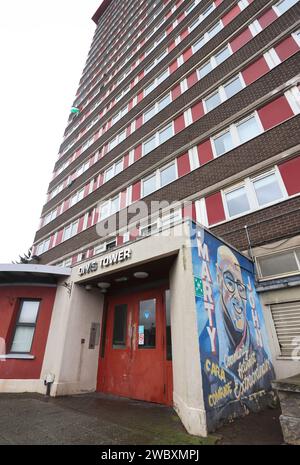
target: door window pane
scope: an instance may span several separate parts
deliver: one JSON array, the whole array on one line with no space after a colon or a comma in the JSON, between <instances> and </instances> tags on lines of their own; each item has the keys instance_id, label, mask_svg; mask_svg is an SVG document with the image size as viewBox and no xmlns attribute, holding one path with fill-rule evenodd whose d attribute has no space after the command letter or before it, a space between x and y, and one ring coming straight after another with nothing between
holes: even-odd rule
<instances>
[{"instance_id":1,"label":"door window pane","mask_svg":"<svg viewBox=\"0 0 300 465\"><path fill-rule=\"evenodd\" d=\"M116 305L114 311L114 316L113 339L113 348L118 348L125 347L126 345L127 322L127 305L125 304L119 304L121 305Z\"/></svg>"},{"instance_id":2,"label":"door window pane","mask_svg":"<svg viewBox=\"0 0 300 465\"><path fill-rule=\"evenodd\" d=\"M139 331L138 338L139 336L138 344L139 348L155 348L156 344L156 299L140 301L139 310Z\"/></svg>"},{"instance_id":3,"label":"door window pane","mask_svg":"<svg viewBox=\"0 0 300 465\"><path fill-rule=\"evenodd\" d=\"M254 116L250 118L237 125L237 129L241 143L243 143L257 136L260 132L256 119Z\"/></svg>"},{"instance_id":4,"label":"door window pane","mask_svg":"<svg viewBox=\"0 0 300 465\"><path fill-rule=\"evenodd\" d=\"M205 103L207 111L211 111L212 110L216 107L221 104L221 100L220 97L219 92L215 92L214 94L205 99Z\"/></svg>"},{"instance_id":5,"label":"door window pane","mask_svg":"<svg viewBox=\"0 0 300 465\"><path fill-rule=\"evenodd\" d=\"M156 177L154 174L153 176L143 181L143 195L146 196L156 190Z\"/></svg>"},{"instance_id":6,"label":"door window pane","mask_svg":"<svg viewBox=\"0 0 300 465\"><path fill-rule=\"evenodd\" d=\"M235 190L231 192L226 194L226 199L228 210L230 216L234 216L240 214L244 212L249 211L250 207L249 202L247 196L245 187L241 187L241 188Z\"/></svg>"},{"instance_id":7,"label":"door window pane","mask_svg":"<svg viewBox=\"0 0 300 465\"><path fill-rule=\"evenodd\" d=\"M282 193L275 174L270 175L253 182L258 202L260 206L273 202L282 198Z\"/></svg>"},{"instance_id":8,"label":"door window pane","mask_svg":"<svg viewBox=\"0 0 300 465\"><path fill-rule=\"evenodd\" d=\"M233 144L232 137L229 130L221 135L216 137L214 140L214 143L217 156L221 155L226 152L232 149L233 148Z\"/></svg>"},{"instance_id":9,"label":"door window pane","mask_svg":"<svg viewBox=\"0 0 300 465\"><path fill-rule=\"evenodd\" d=\"M171 330L171 317L170 312L171 314L170 299L170 290L165 291L166 312L166 356L167 360L172 360L172 349Z\"/></svg>"},{"instance_id":10,"label":"door window pane","mask_svg":"<svg viewBox=\"0 0 300 465\"><path fill-rule=\"evenodd\" d=\"M161 181L161 187L162 187L170 183L176 179L176 173L175 164L173 164L161 171L160 175Z\"/></svg>"},{"instance_id":11,"label":"door window pane","mask_svg":"<svg viewBox=\"0 0 300 465\"><path fill-rule=\"evenodd\" d=\"M242 86L241 81L239 77L236 78L226 85L225 84L224 88L226 95L226 97L229 98L231 97L237 93L241 90L242 90Z\"/></svg>"}]
</instances>

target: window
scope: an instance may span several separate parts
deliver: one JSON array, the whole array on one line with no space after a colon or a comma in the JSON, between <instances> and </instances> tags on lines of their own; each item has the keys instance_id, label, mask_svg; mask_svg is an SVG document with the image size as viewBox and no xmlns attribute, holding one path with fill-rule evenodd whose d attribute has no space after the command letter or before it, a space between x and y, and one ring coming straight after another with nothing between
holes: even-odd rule
<instances>
[{"instance_id":1,"label":"window","mask_svg":"<svg viewBox=\"0 0 300 465\"><path fill-rule=\"evenodd\" d=\"M115 306L114 313L113 339L113 348L125 348L126 346L127 321L127 304L120 304Z\"/></svg>"},{"instance_id":2,"label":"window","mask_svg":"<svg viewBox=\"0 0 300 465\"><path fill-rule=\"evenodd\" d=\"M171 100L171 94L169 93L146 111L144 114L144 123L151 119L156 114L161 111L168 105L170 104Z\"/></svg>"},{"instance_id":3,"label":"window","mask_svg":"<svg viewBox=\"0 0 300 465\"><path fill-rule=\"evenodd\" d=\"M253 182L253 184L259 206L263 206L270 203L275 201L281 199L283 196L277 177L275 173L268 175L263 177Z\"/></svg>"},{"instance_id":4,"label":"window","mask_svg":"<svg viewBox=\"0 0 300 465\"><path fill-rule=\"evenodd\" d=\"M140 301L139 306L139 310L138 345L139 349L145 348L150 349L155 348L156 344L156 299Z\"/></svg>"},{"instance_id":5,"label":"window","mask_svg":"<svg viewBox=\"0 0 300 465\"><path fill-rule=\"evenodd\" d=\"M241 143L247 142L249 140L257 136L261 132L256 119L255 116L251 116L251 117L245 120L238 124L237 125L237 131L239 136L240 142Z\"/></svg>"},{"instance_id":6,"label":"window","mask_svg":"<svg viewBox=\"0 0 300 465\"><path fill-rule=\"evenodd\" d=\"M150 152L155 149L156 145L156 136L153 136L145 142L143 144L143 154L145 155L149 153Z\"/></svg>"},{"instance_id":7,"label":"window","mask_svg":"<svg viewBox=\"0 0 300 465\"><path fill-rule=\"evenodd\" d=\"M176 168L175 163L172 163L171 165L166 168L162 169L160 172L160 186L163 187L168 184L172 182L176 179Z\"/></svg>"},{"instance_id":8,"label":"window","mask_svg":"<svg viewBox=\"0 0 300 465\"><path fill-rule=\"evenodd\" d=\"M155 105L153 106L148 110L144 113L144 122L146 122L152 118L156 113L156 109Z\"/></svg>"},{"instance_id":9,"label":"window","mask_svg":"<svg viewBox=\"0 0 300 465\"><path fill-rule=\"evenodd\" d=\"M69 239L75 235L77 234L78 226L79 222L77 221L67 226L64 230L63 235L63 239L61 240L65 241Z\"/></svg>"},{"instance_id":10,"label":"window","mask_svg":"<svg viewBox=\"0 0 300 465\"><path fill-rule=\"evenodd\" d=\"M228 212L230 217L232 217L248 211L250 210L250 207L245 187L241 187L225 194L225 196Z\"/></svg>"},{"instance_id":11,"label":"window","mask_svg":"<svg viewBox=\"0 0 300 465\"><path fill-rule=\"evenodd\" d=\"M40 255L48 251L50 246L50 238L47 239L38 245L37 250L37 255Z\"/></svg>"},{"instance_id":12,"label":"window","mask_svg":"<svg viewBox=\"0 0 300 465\"><path fill-rule=\"evenodd\" d=\"M22 300L20 306L20 311L16 326L14 335L11 347L11 353L30 353L35 330L38 313L39 309L40 301L32 300Z\"/></svg>"},{"instance_id":13,"label":"window","mask_svg":"<svg viewBox=\"0 0 300 465\"><path fill-rule=\"evenodd\" d=\"M156 176L155 174L150 177L144 180L143 181L143 196L146 196L150 194L156 190Z\"/></svg>"},{"instance_id":14,"label":"window","mask_svg":"<svg viewBox=\"0 0 300 465\"><path fill-rule=\"evenodd\" d=\"M119 195L117 196L111 200L111 211L110 213L111 215L117 212L118 210L119 212Z\"/></svg>"},{"instance_id":15,"label":"window","mask_svg":"<svg viewBox=\"0 0 300 465\"><path fill-rule=\"evenodd\" d=\"M173 136L173 127L171 123L170 125L169 125L160 131L159 132L159 145L164 143L165 142L170 138Z\"/></svg>"},{"instance_id":16,"label":"window","mask_svg":"<svg viewBox=\"0 0 300 465\"><path fill-rule=\"evenodd\" d=\"M225 94L227 98L228 99L243 89L243 84L242 86L241 80L239 76L238 76L228 83L224 85L224 88Z\"/></svg>"},{"instance_id":17,"label":"window","mask_svg":"<svg viewBox=\"0 0 300 465\"><path fill-rule=\"evenodd\" d=\"M257 257L257 261L259 272L261 278L272 278L291 274L295 274L300 273L300 248L293 249L287 250L281 252L273 253L265 256Z\"/></svg>"},{"instance_id":18,"label":"window","mask_svg":"<svg viewBox=\"0 0 300 465\"><path fill-rule=\"evenodd\" d=\"M282 0L276 4L274 8L280 13L278 14L282 14L284 13L290 8L298 2L298 0Z\"/></svg>"},{"instance_id":19,"label":"window","mask_svg":"<svg viewBox=\"0 0 300 465\"><path fill-rule=\"evenodd\" d=\"M211 70L212 72L212 67L211 62L208 62L198 70L199 77L202 78L207 75Z\"/></svg>"},{"instance_id":20,"label":"window","mask_svg":"<svg viewBox=\"0 0 300 465\"><path fill-rule=\"evenodd\" d=\"M213 94L205 99L204 100L207 113L208 112L212 110L216 107L221 104L221 99L219 93L219 91L218 91Z\"/></svg>"},{"instance_id":21,"label":"window","mask_svg":"<svg viewBox=\"0 0 300 465\"><path fill-rule=\"evenodd\" d=\"M228 46L227 46L215 55L215 59L218 66L220 64L224 61L231 55L230 51Z\"/></svg>"},{"instance_id":22,"label":"window","mask_svg":"<svg viewBox=\"0 0 300 465\"><path fill-rule=\"evenodd\" d=\"M232 149L234 145L233 144L232 136L229 130L218 136L216 136L213 140L216 153L217 157Z\"/></svg>"},{"instance_id":23,"label":"window","mask_svg":"<svg viewBox=\"0 0 300 465\"><path fill-rule=\"evenodd\" d=\"M280 349L280 357L288 359L293 359L293 354L299 343L300 335L299 318L300 320L300 301L296 301L292 302L284 302L271 305L271 311Z\"/></svg>"}]
</instances>

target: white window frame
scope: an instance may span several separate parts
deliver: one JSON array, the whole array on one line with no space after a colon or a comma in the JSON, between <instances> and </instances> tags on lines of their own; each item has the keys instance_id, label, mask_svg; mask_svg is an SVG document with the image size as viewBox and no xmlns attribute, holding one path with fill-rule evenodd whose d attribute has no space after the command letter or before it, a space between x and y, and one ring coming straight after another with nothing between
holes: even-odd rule
<instances>
[{"instance_id":1,"label":"white window frame","mask_svg":"<svg viewBox=\"0 0 300 465\"><path fill-rule=\"evenodd\" d=\"M166 165L159 168L150 174L146 177L142 179L141 184L141 198L143 198L170 184L178 179L178 169L176 159ZM175 172L175 180L171 181L163 186L162 187L161 180L161 172L167 169L174 164ZM148 194L144 194L144 183L150 179L150 178L154 178L155 180L155 186L154 190L150 193Z\"/></svg>"}]
</instances>

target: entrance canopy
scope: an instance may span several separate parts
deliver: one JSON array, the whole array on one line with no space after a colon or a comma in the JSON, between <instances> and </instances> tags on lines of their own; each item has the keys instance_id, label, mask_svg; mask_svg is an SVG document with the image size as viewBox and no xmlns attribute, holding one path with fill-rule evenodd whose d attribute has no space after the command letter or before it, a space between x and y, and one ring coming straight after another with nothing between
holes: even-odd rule
<instances>
[{"instance_id":1,"label":"entrance canopy","mask_svg":"<svg viewBox=\"0 0 300 465\"><path fill-rule=\"evenodd\" d=\"M23 264L0 264L0 285L18 283L42 283L55 284L59 278L68 277L71 273L71 269L54 266L39 265Z\"/></svg>"}]
</instances>

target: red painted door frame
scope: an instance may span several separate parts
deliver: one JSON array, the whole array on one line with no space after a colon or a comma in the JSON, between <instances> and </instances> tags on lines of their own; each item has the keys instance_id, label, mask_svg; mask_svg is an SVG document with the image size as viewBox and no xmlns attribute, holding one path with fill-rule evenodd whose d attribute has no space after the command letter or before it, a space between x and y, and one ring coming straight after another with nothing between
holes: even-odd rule
<instances>
[{"instance_id":1,"label":"red painted door frame","mask_svg":"<svg viewBox=\"0 0 300 465\"><path fill-rule=\"evenodd\" d=\"M149 290L133 294L108 297L106 304L106 317L104 317L102 337L103 349L100 353L97 390L103 392L145 401L163 404L172 405L172 392L173 388L172 369L172 361L167 360L166 341L166 324L165 295L166 287L157 289ZM143 348L138 344L139 308L139 302L151 299L156 299L156 341L155 348ZM113 330L115 305L127 304L126 344L120 348L113 348Z\"/></svg>"}]
</instances>

